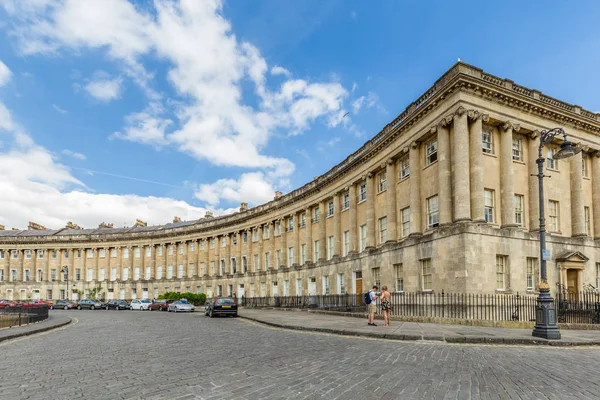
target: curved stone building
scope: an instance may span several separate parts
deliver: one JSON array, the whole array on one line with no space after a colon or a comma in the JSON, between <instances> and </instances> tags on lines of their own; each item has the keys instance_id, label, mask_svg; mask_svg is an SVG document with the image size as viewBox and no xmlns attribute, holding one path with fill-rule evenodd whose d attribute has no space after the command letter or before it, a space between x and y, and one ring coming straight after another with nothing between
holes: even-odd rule
<instances>
[{"instance_id":1,"label":"curved stone building","mask_svg":"<svg viewBox=\"0 0 600 400\"><path fill-rule=\"evenodd\" d=\"M472 66L459 62L378 134L328 172L288 194L275 196L274 201L249 209L243 203L239 213L220 217L208 215L196 221L178 221L160 226L147 226L139 220L134 228L114 228L104 223L97 229L82 229L70 223L64 229L48 230L31 222L29 230L0 230L0 298L19 299L73 297L73 288L83 293L100 284L105 298L152 298L166 291L197 292L254 296L360 293L374 283L385 284L397 291L431 291L493 293L534 292L539 277L539 206L536 162L540 130L561 126L584 151L571 159L557 161L550 158L560 141L544 147L546 173L545 190L549 250L548 277L552 289L560 285L580 291L587 283L597 287L600 257L600 191L600 115L494 76ZM62 270L68 270L68 284Z\"/></svg>"}]
</instances>

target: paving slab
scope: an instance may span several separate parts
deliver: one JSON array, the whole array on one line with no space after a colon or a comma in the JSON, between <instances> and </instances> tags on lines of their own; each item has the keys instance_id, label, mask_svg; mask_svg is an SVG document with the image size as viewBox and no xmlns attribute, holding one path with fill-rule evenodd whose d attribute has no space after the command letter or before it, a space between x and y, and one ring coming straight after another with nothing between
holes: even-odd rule
<instances>
[{"instance_id":1,"label":"paving slab","mask_svg":"<svg viewBox=\"0 0 600 400\"><path fill-rule=\"evenodd\" d=\"M561 340L549 340L532 336L532 329L526 329L490 327L394 321L387 328L380 320L376 321L377 326L368 326L366 319L334 315L329 315L307 311L285 311L273 309L251 309L241 308L239 312L240 317L280 328L328 333L352 336L358 336L396 340L408 340L439 341L451 343L502 344L535 345L558 346L600 346L600 330L561 330Z\"/></svg>"},{"instance_id":2,"label":"paving slab","mask_svg":"<svg viewBox=\"0 0 600 400\"><path fill-rule=\"evenodd\" d=\"M29 324L24 326L0 329L0 342L34 334L43 332L61 327L71 323L71 317L64 315L57 315L51 312L47 320Z\"/></svg>"}]
</instances>

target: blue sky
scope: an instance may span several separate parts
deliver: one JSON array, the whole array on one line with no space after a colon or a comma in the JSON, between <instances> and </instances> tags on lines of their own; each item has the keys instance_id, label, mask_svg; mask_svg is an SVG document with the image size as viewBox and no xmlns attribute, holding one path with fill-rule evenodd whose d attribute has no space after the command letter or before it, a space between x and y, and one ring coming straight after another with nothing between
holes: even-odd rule
<instances>
[{"instance_id":1,"label":"blue sky","mask_svg":"<svg viewBox=\"0 0 600 400\"><path fill-rule=\"evenodd\" d=\"M358 148L435 82L458 58L491 73L593 111L600 111L598 73L600 3L581 1L574 7L564 2L505 2L385 1L374 2L354 1L164 1L4 1L0 5L0 224L24 228L30 220L57 229L69 220L90 228L102 222L131 226L137 217L154 225L168 222L176 215L186 219L200 218L207 209L219 214L234 211L242 200L256 205L271 199L275 190L288 192L323 173Z\"/></svg>"}]
</instances>

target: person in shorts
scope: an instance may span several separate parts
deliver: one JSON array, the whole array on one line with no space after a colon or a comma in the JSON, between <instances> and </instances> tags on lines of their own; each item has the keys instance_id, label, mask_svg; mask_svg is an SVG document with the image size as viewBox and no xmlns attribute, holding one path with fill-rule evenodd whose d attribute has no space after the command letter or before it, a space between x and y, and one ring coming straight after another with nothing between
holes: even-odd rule
<instances>
[{"instance_id":1,"label":"person in shorts","mask_svg":"<svg viewBox=\"0 0 600 400\"><path fill-rule=\"evenodd\" d=\"M368 311L369 315L368 320L368 325L373 326L378 326L374 323L374 319L377 307L376 302L378 297L377 294L377 290L378 288L375 284L369 292L369 294L371 301L370 305L369 303L368 306Z\"/></svg>"}]
</instances>

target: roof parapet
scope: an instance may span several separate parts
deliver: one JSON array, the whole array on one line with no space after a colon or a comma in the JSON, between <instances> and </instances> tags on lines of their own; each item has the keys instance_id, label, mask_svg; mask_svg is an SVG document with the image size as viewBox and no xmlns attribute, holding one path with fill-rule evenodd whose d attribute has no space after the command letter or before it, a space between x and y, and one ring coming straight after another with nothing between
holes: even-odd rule
<instances>
[{"instance_id":1,"label":"roof parapet","mask_svg":"<svg viewBox=\"0 0 600 400\"><path fill-rule=\"evenodd\" d=\"M243 201L240 205L240 209L239 210L240 212L244 212L248 210L248 203L244 202Z\"/></svg>"},{"instance_id":2,"label":"roof parapet","mask_svg":"<svg viewBox=\"0 0 600 400\"><path fill-rule=\"evenodd\" d=\"M145 227L147 226L147 222L143 221L139 219L136 219L136 221L134 225L134 227Z\"/></svg>"},{"instance_id":3,"label":"roof parapet","mask_svg":"<svg viewBox=\"0 0 600 400\"><path fill-rule=\"evenodd\" d=\"M113 228L114 226L114 224L112 223L108 224L110 223L101 222L103 223L100 223L98 227L99 229L108 228Z\"/></svg>"}]
</instances>

